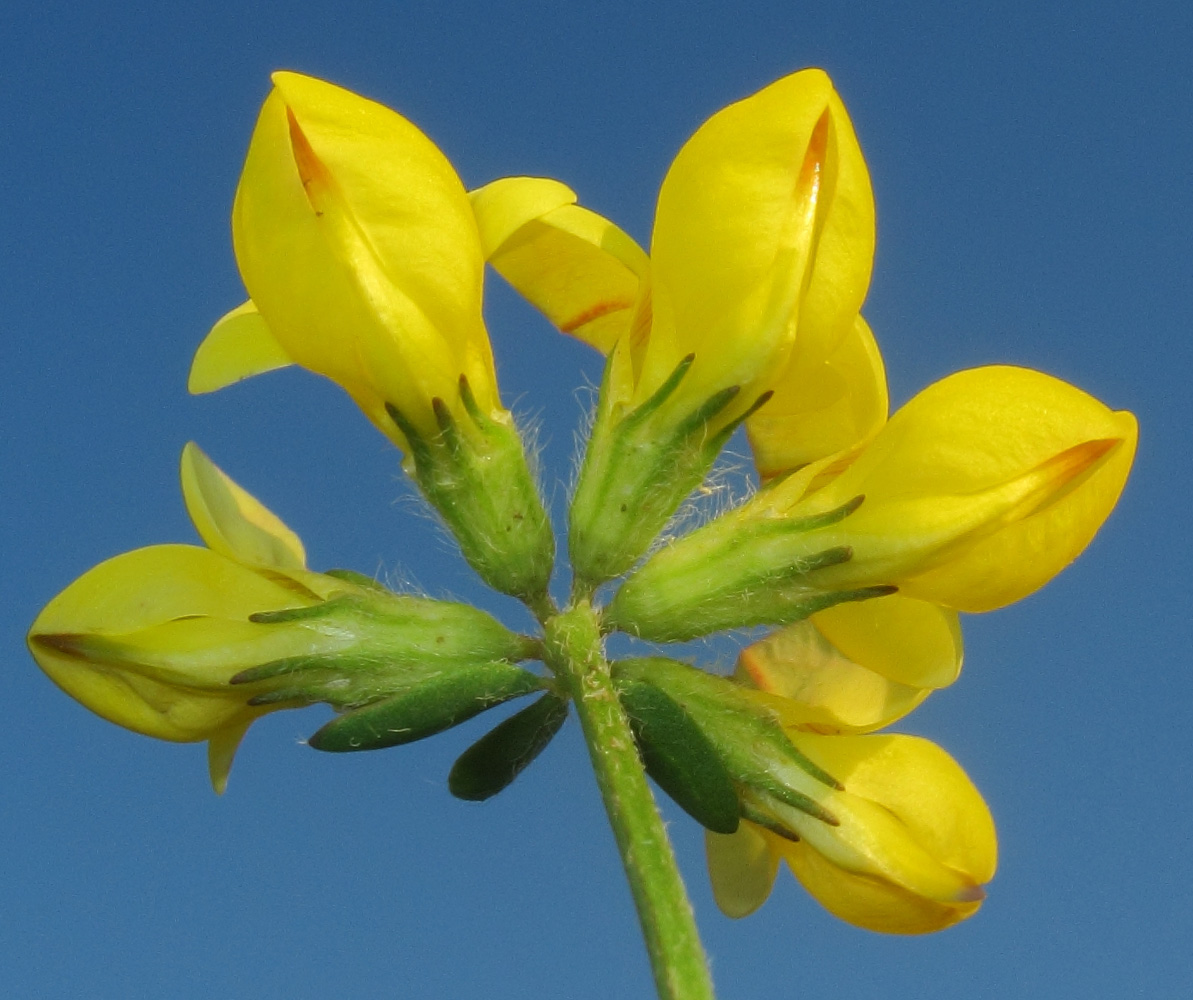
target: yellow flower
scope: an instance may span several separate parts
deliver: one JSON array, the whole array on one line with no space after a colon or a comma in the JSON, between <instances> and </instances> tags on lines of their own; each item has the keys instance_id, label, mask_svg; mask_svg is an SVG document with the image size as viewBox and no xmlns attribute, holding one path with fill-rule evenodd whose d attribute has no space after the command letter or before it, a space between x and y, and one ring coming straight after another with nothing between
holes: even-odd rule
<instances>
[{"instance_id":1,"label":"yellow flower","mask_svg":"<svg viewBox=\"0 0 1193 1000\"><path fill-rule=\"evenodd\" d=\"M59 687L103 718L139 733L176 742L208 741L211 779L217 792L223 792L234 752L251 721L270 709L246 704L253 691L229 686L230 679L240 671L257 664L312 652L316 637L302 630L272 628L250 622L249 615L317 605L352 585L306 570L302 543L279 519L225 475L192 443L182 453L182 486L188 511L208 549L186 545L156 545L119 555L91 569L48 604L30 628L29 646L39 665Z\"/></svg>"},{"instance_id":2,"label":"yellow flower","mask_svg":"<svg viewBox=\"0 0 1193 1000\"><path fill-rule=\"evenodd\" d=\"M735 834L706 833L708 862L714 895L727 916L746 916L768 897L780 859L785 860L806 889L831 913L859 927L888 933L917 934L943 929L973 914L985 896L982 886L994 876L997 859L996 833L988 808L960 766L940 748L927 740L906 735L820 736L788 730L794 747L841 782L845 790L827 790L816 801L833 816L834 825L772 799L757 803L771 829L744 820ZM786 836L771 832L781 827Z\"/></svg>"},{"instance_id":3,"label":"yellow flower","mask_svg":"<svg viewBox=\"0 0 1193 1000\"><path fill-rule=\"evenodd\" d=\"M997 366L959 372L922 391L866 443L813 463L762 489L752 500L657 553L628 579L609 606L606 622L656 641L685 639L728 628L794 622L835 602L871 598L890 590L959 611L986 611L1014 602L1044 585L1084 549L1115 505L1130 471L1138 429L1132 414L1113 411L1071 385L1031 370Z\"/></svg>"},{"instance_id":4,"label":"yellow flower","mask_svg":"<svg viewBox=\"0 0 1193 1000\"><path fill-rule=\"evenodd\" d=\"M760 690L660 657L617 661L612 670L648 771L678 804L706 826L709 867L716 900L729 916L745 916L767 899L780 858L785 858L813 895L834 913L860 926L895 933L920 933L950 925L975 911L984 895L981 886L993 876L997 852L993 821L978 792L955 761L929 741L903 735L852 735L882 724L890 706L877 703L857 675L870 670L936 686L950 682L960 665L959 637L947 621L931 622L930 607L913 608L895 603L871 618L874 631L855 628L865 622L845 622L848 653L820 634L823 650L765 643L743 656L741 667L758 679Z\"/></svg>"},{"instance_id":5,"label":"yellow flower","mask_svg":"<svg viewBox=\"0 0 1193 1000\"><path fill-rule=\"evenodd\" d=\"M251 300L221 319L198 350L190 377L191 392L206 392L259 372L295 363L340 383L377 427L408 454L408 442L385 408L392 404L424 435L439 433L432 400L440 399L457 418L464 415L459 382L464 376L483 414L509 421L499 399L489 341L481 316L483 258L476 224L466 193L450 163L425 135L394 111L325 82L288 72L277 72L253 135L233 208L233 237L238 265Z\"/></svg>"},{"instance_id":6,"label":"yellow flower","mask_svg":"<svg viewBox=\"0 0 1193 1000\"><path fill-rule=\"evenodd\" d=\"M1003 606L1032 593L1063 569L1085 548L1115 505L1129 473L1137 441L1137 421L1128 411L1113 412L1093 397L1056 378L1027 369L995 366L958 372L927 388L904 406L838 475L840 456L809 467L778 486L762 506L795 519L834 509L862 497L859 508L837 523L806 536L814 546L848 545L851 559L815 574L818 587L851 586L862 580L898 585L900 593L964 611L979 612Z\"/></svg>"},{"instance_id":7,"label":"yellow flower","mask_svg":"<svg viewBox=\"0 0 1193 1000\"><path fill-rule=\"evenodd\" d=\"M714 115L681 147L660 188L649 257L615 225L576 204L573 192L553 180L506 178L473 192L472 199L486 259L555 324L609 354L589 444L570 507L569 549L580 593L624 572L636 562L687 495L702 481L734 427L772 401L776 420L793 444L766 460L788 462L799 433L816 433L816 415L843 408L864 433L885 410L885 394L852 406L837 392L860 365L882 374L877 352L858 313L868 285L874 245L873 199L864 160L843 105L823 71L807 70L790 75Z\"/></svg>"},{"instance_id":8,"label":"yellow flower","mask_svg":"<svg viewBox=\"0 0 1193 1000\"><path fill-rule=\"evenodd\" d=\"M773 800L747 804L774 824L771 829L744 820L734 834L706 833L707 859L715 897L727 916L746 916L769 896L780 860L786 860L803 885L828 911L862 928L891 933L924 933L948 926L976 912L982 897L981 885L993 877L997 852L993 822L979 794L955 762L931 742L901 735L839 739L812 734L862 734L884 727L914 709L934 690L954 682L962 665L962 633L956 612L899 593L867 600L837 604L782 629L742 650L736 673L783 725L796 748L842 783L845 790L820 792L815 800L840 822L831 827ZM886 420L887 396L882 362L871 335L859 316L853 335L818 366L790 366L784 393L747 423L756 463L763 479L817 461L829 475L879 432ZM797 842L773 830L801 836Z\"/></svg>"},{"instance_id":9,"label":"yellow flower","mask_svg":"<svg viewBox=\"0 0 1193 1000\"><path fill-rule=\"evenodd\" d=\"M908 713L933 690L953 682L961 666L961 636L953 608L976 611L998 607L1026 595L1056 574L1083 549L1113 507L1129 472L1138 430L1131 414L1114 412L1072 386L1036 372L999 366L958 373L925 390L882 427L829 456L806 453L812 463L759 497L759 510L797 521L861 501L857 509L835 523L806 533L809 547L847 549L852 558L809 574L819 589L894 582L900 593L823 609L742 651L737 674L759 689L755 696L781 721L795 747L843 784L844 790L817 793L814 801L840 821L834 827L762 795L745 804L754 814L732 834L706 833L709 870L718 904L730 916L745 916L766 900L781 859L827 910L860 927L891 933L923 933L948 926L974 913L996 865L996 837L988 809L960 767L934 744L910 736L823 735L868 733Z\"/></svg>"},{"instance_id":10,"label":"yellow flower","mask_svg":"<svg viewBox=\"0 0 1193 1000\"><path fill-rule=\"evenodd\" d=\"M832 913L860 927L891 933L922 933L944 928L974 913L983 897L981 886L994 875L997 852L994 824L984 801L957 763L930 741L903 735L849 736L881 727L912 710L930 691L954 681L961 666L961 642L955 614L897 595L830 609L745 649L739 661L738 678L759 689L750 693L778 718L795 747L844 786L841 790L818 789L814 800L838 822L832 826L764 795L746 796L757 823L744 821L734 835L706 834L708 865L717 902L730 917L746 916L768 897L780 859L785 860L810 893Z\"/></svg>"},{"instance_id":11,"label":"yellow flower","mask_svg":"<svg viewBox=\"0 0 1193 1000\"><path fill-rule=\"evenodd\" d=\"M807 69L784 78L715 114L683 145L660 190L649 259L621 229L574 203L572 192L555 182L521 178L497 181L472 195L489 263L559 327L607 353L614 352L611 391L615 402L634 407L656 392L690 353L696 358L668 405L684 416L725 388L740 387L736 402L718 415L721 426L746 412L760 395L791 379L785 371L818 371L855 332L858 312L868 286L874 245L874 210L868 174L846 110L823 71ZM805 409L807 403L789 400L775 410Z\"/></svg>"}]
</instances>

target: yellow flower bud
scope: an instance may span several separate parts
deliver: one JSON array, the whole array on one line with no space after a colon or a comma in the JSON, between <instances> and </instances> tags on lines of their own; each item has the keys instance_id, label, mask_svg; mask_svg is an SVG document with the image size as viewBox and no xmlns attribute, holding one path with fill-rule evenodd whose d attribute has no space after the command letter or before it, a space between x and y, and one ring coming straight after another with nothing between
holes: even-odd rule
<instances>
[{"instance_id":1,"label":"yellow flower bud","mask_svg":"<svg viewBox=\"0 0 1193 1000\"><path fill-rule=\"evenodd\" d=\"M489 341L481 317L483 262L479 235L467 194L448 160L422 132L395 112L326 82L288 72L277 72L253 135L233 208L233 235L238 265L252 301L223 318L197 352L191 376L191 391L208 391L246 376L293 361L340 384L384 433L406 452L408 443L385 409L390 403L425 435L439 432L432 401L440 398L457 417L465 413L458 384L464 375L483 413L507 420L499 400Z\"/></svg>"},{"instance_id":2,"label":"yellow flower bud","mask_svg":"<svg viewBox=\"0 0 1193 1000\"><path fill-rule=\"evenodd\" d=\"M829 910L860 926L891 932L918 933L941 928L974 912L983 897L981 885L993 876L996 853L994 829L988 809L960 767L942 750L926 740L900 735L819 735L808 730L825 726L808 715L849 702L855 678L819 654L802 674L821 687L808 705L783 696L784 686L801 677L799 664L784 673L776 663L757 676L764 689L758 691L660 657L620 661L612 668L624 706L638 725L635 731L648 769L666 791L709 830L708 859L715 896L727 915L745 916L764 901L773 882L776 856L784 856L807 887ZM852 640L854 656L903 679L948 683L959 665L958 636L936 609L897 602L866 620L835 622L838 643ZM821 697L834 683L841 687L840 697ZM929 650L918 649L917 637L928 640Z\"/></svg>"},{"instance_id":3,"label":"yellow flower bud","mask_svg":"<svg viewBox=\"0 0 1193 1000\"><path fill-rule=\"evenodd\" d=\"M1125 483L1135 449L1138 428L1131 413L1115 412L1073 386L1039 372L1000 366L959 372L929 387L900 410L870 441L810 465L762 489L753 499L656 553L624 583L606 610L606 623L654 641L676 641L731 628L795 622L840 601L870 599L897 589L904 595L960 611L988 611L1024 597L1045 584L1081 552L1110 513Z\"/></svg>"},{"instance_id":4,"label":"yellow flower bud","mask_svg":"<svg viewBox=\"0 0 1193 1000\"><path fill-rule=\"evenodd\" d=\"M554 557L554 542L514 421L500 403L490 345L481 314L484 260L481 237L469 198L448 160L426 136L395 112L330 84L294 73L278 72L254 132L233 208L233 237L238 265L252 300L223 317L197 351L190 377L191 392L207 392L246 376L294 362L333 380L345 389L375 425L405 452L404 466L459 539L465 559L496 589L541 603Z\"/></svg>"},{"instance_id":5,"label":"yellow flower bud","mask_svg":"<svg viewBox=\"0 0 1193 1000\"><path fill-rule=\"evenodd\" d=\"M750 694L774 713L797 750L836 779L841 789L812 786L816 802L835 822L819 822L806 812L754 792L752 819L765 820L770 829L745 822L733 836L707 836L708 862L718 903L731 917L751 913L769 894L777 858L785 858L801 882L832 913L861 927L892 933L920 933L941 929L975 912L983 896L980 886L993 876L996 858L995 830L987 806L960 767L939 747L923 739L900 735L868 736L813 735L860 732L878 728L911 710L933 689L953 682L961 666L961 636L955 613L898 594L857 604L837 605L745 649L738 668L744 682L758 687Z\"/></svg>"}]
</instances>

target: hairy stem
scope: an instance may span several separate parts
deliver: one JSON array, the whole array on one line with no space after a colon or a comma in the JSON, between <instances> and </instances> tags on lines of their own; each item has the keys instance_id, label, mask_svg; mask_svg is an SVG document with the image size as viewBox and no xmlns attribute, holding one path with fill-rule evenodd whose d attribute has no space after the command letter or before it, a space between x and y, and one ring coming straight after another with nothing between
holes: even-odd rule
<instances>
[{"instance_id":1,"label":"hairy stem","mask_svg":"<svg viewBox=\"0 0 1193 1000\"><path fill-rule=\"evenodd\" d=\"M595 774L623 861L643 931L660 1000L714 1000L714 991L692 912L667 834L650 791L625 712L616 695L601 643L598 615L587 601L581 601L546 624L546 662L564 684L576 705Z\"/></svg>"}]
</instances>

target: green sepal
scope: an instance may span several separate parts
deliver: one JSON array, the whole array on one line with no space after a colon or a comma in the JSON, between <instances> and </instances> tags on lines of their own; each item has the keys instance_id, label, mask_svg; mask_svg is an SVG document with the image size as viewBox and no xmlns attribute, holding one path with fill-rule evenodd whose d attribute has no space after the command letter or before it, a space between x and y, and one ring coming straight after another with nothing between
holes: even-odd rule
<instances>
[{"instance_id":1,"label":"green sepal","mask_svg":"<svg viewBox=\"0 0 1193 1000\"><path fill-rule=\"evenodd\" d=\"M383 658L349 652L282 658L242 671L230 679L231 686L265 687L247 701L249 705L258 706L290 702L305 704L325 702L340 709L372 702L396 689L404 689L420 677L437 668L414 665L395 668Z\"/></svg>"},{"instance_id":2,"label":"green sepal","mask_svg":"<svg viewBox=\"0 0 1193 1000\"><path fill-rule=\"evenodd\" d=\"M621 630L653 642L684 641L725 630L794 623L835 604L887 595L896 591L895 586L881 585L835 590L818 584L816 572L850 561L853 554L849 546L817 544L816 532L840 522L858 509L864 498L859 496L828 512L805 518L791 518L760 512L761 505L745 504L658 551L624 582L606 610L603 620L606 628Z\"/></svg>"},{"instance_id":3,"label":"green sepal","mask_svg":"<svg viewBox=\"0 0 1193 1000\"><path fill-rule=\"evenodd\" d=\"M274 628L297 623L308 627L312 636L328 636L336 649L348 649L393 663L454 660L531 659L538 657L536 641L512 632L489 614L466 604L379 589L339 595L311 606L250 614L250 622Z\"/></svg>"},{"instance_id":4,"label":"green sepal","mask_svg":"<svg viewBox=\"0 0 1193 1000\"><path fill-rule=\"evenodd\" d=\"M778 801L807 814L831 826L841 825L839 819L829 810L817 802L810 796L796 790L766 774L759 774L754 777L753 784L754 788L765 796L769 795Z\"/></svg>"},{"instance_id":5,"label":"green sepal","mask_svg":"<svg viewBox=\"0 0 1193 1000\"><path fill-rule=\"evenodd\" d=\"M625 681L617 685L619 696L626 709L647 773L681 808L707 829L724 834L734 833L739 825L739 802L733 782L716 749L688 714L661 690L646 682Z\"/></svg>"},{"instance_id":6,"label":"green sepal","mask_svg":"<svg viewBox=\"0 0 1193 1000\"><path fill-rule=\"evenodd\" d=\"M466 380L462 375L458 387L467 420L459 422L443 399L431 400L440 432L430 437L420 432L393 403L386 403L386 411L410 444L408 469L427 500L438 512L459 543L464 558L490 587L534 604L546 597L554 559L554 536L526 458L522 440L512 420L498 420L481 412Z\"/></svg>"},{"instance_id":7,"label":"green sepal","mask_svg":"<svg viewBox=\"0 0 1193 1000\"><path fill-rule=\"evenodd\" d=\"M759 788L771 795L776 782L796 793L815 798L820 786L841 790L840 783L798 750L788 737L773 712L763 704L750 698L746 691L729 679L708 673L686 664L660 657L620 660L613 664L614 677L619 686L629 682L646 683L658 688L687 713L716 750L732 779L742 785Z\"/></svg>"},{"instance_id":8,"label":"green sepal","mask_svg":"<svg viewBox=\"0 0 1193 1000\"><path fill-rule=\"evenodd\" d=\"M374 578L350 569L340 568L334 568L323 571L324 575L345 581L365 590L385 595L389 595L393 593L389 588Z\"/></svg>"},{"instance_id":9,"label":"green sepal","mask_svg":"<svg viewBox=\"0 0 1193 1000\"><path fill-rule=\"evenodd\" d=\"M265 636L290 636L289 647L304 650L298 655L280 656L240 671L230 678L232 686L252 688L244 693L253 706L290 702L305 704L323 701L341 709L357 707L409 689L441 674L499 661L531 660L539 655L538 641L512 632L493 617L471 606L410 595L360 591L332 598L312 607L267 612L249 617Z\"/></svg>"},{"instance_id":10,"label":"green sepal","mask_svg":"<svg viewBox=\"0 0 1193 1000\"><path fill-rule=\"evenodd\" d=\"M443 669L388 697L342 714L319 729L307 742L316 749L333 752L372 750L413 742L452 727L502 702L544 688L543 678L503 661Z\"/></svg>"},{"instance_id":11,"label":"green sepal","mask_svg":"<svg viewBox=\"0 0 1193 1000\"><path fill-rule=\"evenodd\" d=\"M277 624L315 619L343 612L363 614L371 614L370 608L355 595L341 594L314 605L253 613L248 616L248 620L256 624Z\"/></svg>"},{"instance_id":12,"label":"green sepal","mask_svg":"<svg viewBox=\"0 0 1193 1000\"><path fill-rule=\"evenodd\" d=\"M791 842L797 843L802 840L797 833L789 828L771 814L747 801L742 801L741 814L743 819L762 827Z\"/></svg>"},{"instance_id":13,"label":"green sepal","mask_svg":"<svg viewBox=\"0 0 1193 1000\"><path fill-rule=\"evenodd\" d=\"M647 550L679 506L703 480L736 427L771 397L769 391L758 398L746 411L727 421L719 419L741 391L734 385L715 393L689 413L676 417L668 402L689 371L695 355L686 356L652 397L626 413L621 406L608 404L608 395L614 358L611 354L604 376L596 415L569 514L569 554L580 589L590 591L601 583L627 571Z\"/></svg>"},{"instance_id":14,"label":"green sepal","mask_svg":"<svg viewBox=\"0 0 1193 1000\"><path fill-rule=\"evenodd\" d=\"M465 751L456 761L448 775L448 787L453 796L468 801L484 801L506 788L547 746L562 726L568 715L568 702L549 691L533 703L502 722Z\"/></svg>"}]
</instances>

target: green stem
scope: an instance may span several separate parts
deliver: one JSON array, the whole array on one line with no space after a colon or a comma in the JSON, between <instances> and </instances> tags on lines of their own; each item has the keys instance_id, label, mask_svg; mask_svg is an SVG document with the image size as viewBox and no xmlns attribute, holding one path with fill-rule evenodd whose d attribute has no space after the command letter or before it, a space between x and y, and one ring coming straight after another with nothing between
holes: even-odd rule
<instances>
[{"instance_id":1,"label":"green stem","mask_svg":"<svg viewBox=\"0 0 1193 1000\"><path fill-rule=\"evenodd\" d=\"M625 712L616 694L602 647L598 616L587 601L582 601L546 623L547 663L562 681L575 702L598 783L620 851L642 927L660 1000L714 1000L713 988L691 908L671 846L646 779Z\"/></svg>"}]
</instances>

